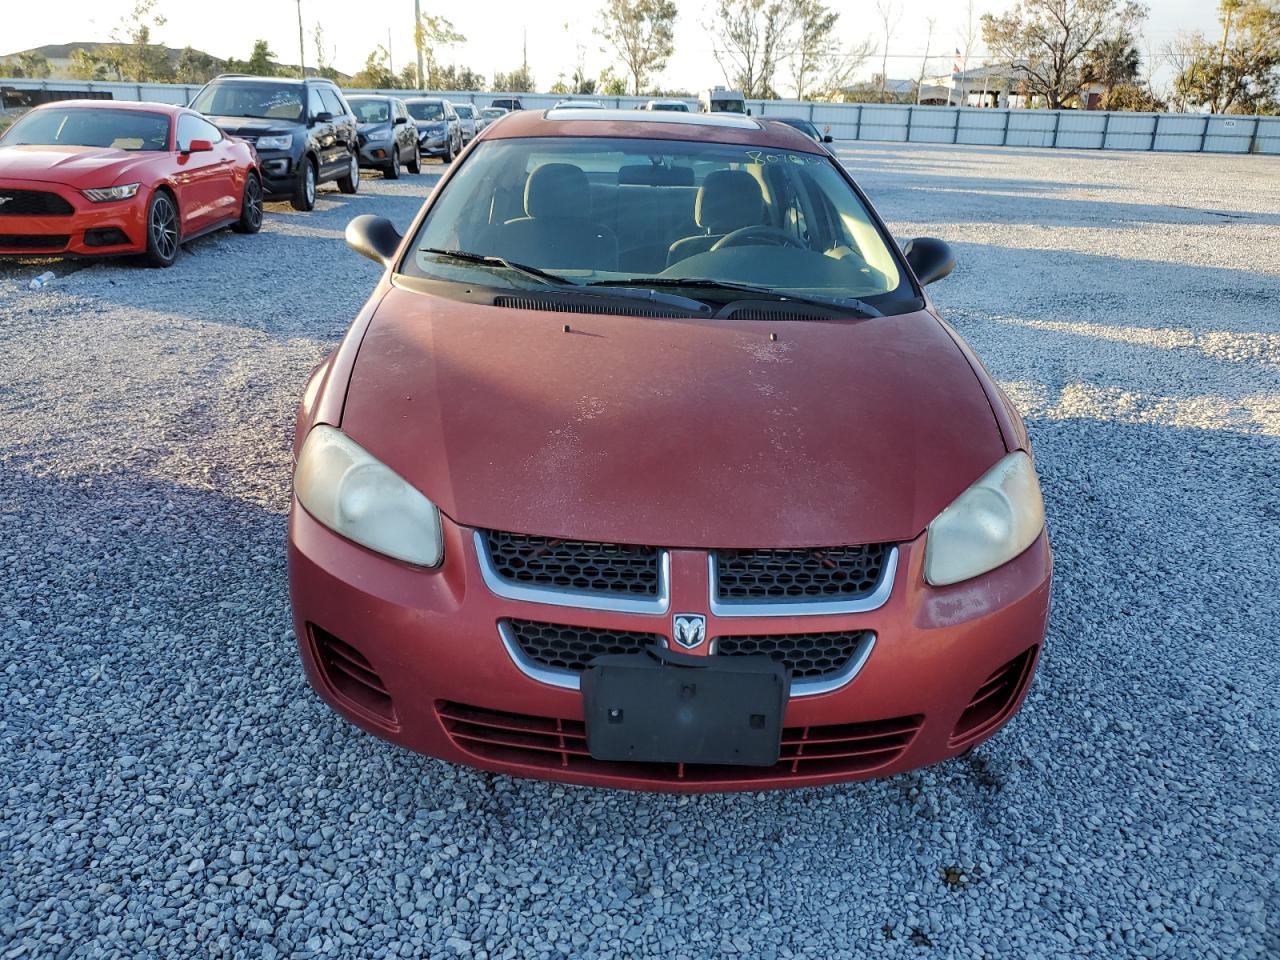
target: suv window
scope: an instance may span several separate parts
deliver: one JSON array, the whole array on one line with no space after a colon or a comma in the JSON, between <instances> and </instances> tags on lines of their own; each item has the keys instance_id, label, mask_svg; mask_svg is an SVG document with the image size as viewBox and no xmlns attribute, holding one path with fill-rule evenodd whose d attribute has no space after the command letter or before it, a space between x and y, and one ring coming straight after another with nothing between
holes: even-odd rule
<instances>
[{"instance_id":1,"label":"suv window","mask_svg":"<svg viewBox=\"0 0 1280 960\"><path fill-rule=\"evenodd\" d=\"M206 140L213 144L223 141L223 135L216 127L205 120L192 114L184 114L179 116L177 127L177 149L186 151L193 140Z\"/></svg>"},{"instance_id":2,"label":"suv window","mask_svg":"<svg viewBox=\"0 0 1280 960\"><path fill-rule=\"evenodd\" d=\"M345 115L349 112L344 102L335 89L320 86L319 91L320 95L325 105L325 109L336 117Z\"/></svg>"},{"instance_id":3,"label":"suv window","mask_svg":"<svg viewBox=\"0 0 1280 960\"><path fill-rule=\"evenodd\" d=\"M308 88L308 101L307 106L309 117L314 118L321 113L326 112L330 112L323 102L317 88Z\"/></svg>"},{"instance_id":4,"label":"suv window","mask_svg":"<svg viewBox=\"0 0 1280 960\"><path fill-rule=\"evenodd\" d=\"M276 119L299 122L303 119L303 104L300 87L269 82L215 81L203 89L191 103L191 109L206 116L241 117L263 119Z\"/></svg>"}]
</instances>

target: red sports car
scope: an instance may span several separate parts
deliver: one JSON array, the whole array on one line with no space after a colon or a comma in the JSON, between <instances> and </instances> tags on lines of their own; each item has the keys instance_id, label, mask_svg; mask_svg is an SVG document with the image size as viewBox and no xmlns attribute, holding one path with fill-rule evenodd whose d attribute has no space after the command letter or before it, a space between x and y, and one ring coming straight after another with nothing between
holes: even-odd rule
<instances>
[{"instance_id":1,"label":"red sports car","mask_svg":"<svg viewBox=\"0 0 1280 960\"><path fill-rule=\"evenodd\" d=\"M251 146L226 136L196 112L166 104L105 101L64 101L37 107L19 119L0 138L0 255L64 255L87 256L141 254L151 266L170 266L182 243L227 225L242 233L257 233L262 223L262 188L256 157Z\"/></svg>"},{"instance_id":2,"label":"red sports car","mask_svg":"<svg viewBox=\"0 0 1280 960\"><path fill-rule=\"evenodd\" d=\"M687 791L781 788L889 774L956 756L996 732L1020 706L1041 652L1050 600L1051 556L1038 480L1022 419L964 342L936 313L925 289L954 265L946 243L921 238L900 249L853 180L823 147L794 129L745 117L566 109L515 114L483 132L447 173L403 239L387 220L361 216L348 227L348 242L387 270L342 344L312 376L299 409L289 542L290 586L301 657L310 681L335 710L370 732L432 756L506 773L613 787Z\"/></svg>"}]
</instances>

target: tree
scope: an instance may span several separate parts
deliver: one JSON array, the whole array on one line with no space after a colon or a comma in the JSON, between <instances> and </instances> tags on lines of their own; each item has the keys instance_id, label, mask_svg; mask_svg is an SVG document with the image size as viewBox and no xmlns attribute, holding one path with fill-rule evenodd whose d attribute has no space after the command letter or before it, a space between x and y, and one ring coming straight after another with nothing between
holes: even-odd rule
<instances>
[{"instance_id":1,"label":"tree","mask_svg":"<svg viewBox=\"0 0 1280 960\"><path fill-rule=\"evenodd\" d=\"M244 66L244 72L259 76L274 76L277 72L277 66L275 62L276 54L270 50L268 41L264 39L259 39L254 41L250 57Z\"/></svg>"},{"instance_id":2,"label":"tree","mask_svg":"<svg viewBox=\"0 0 1280 960\"><path fill-rule=\"evenodd\" d=\"M713 40L713 53L728 83L741 91L746 98L771 98L777 95L774 79L779 67L792 54L791 37L796 18L795 0L717 0L713 21L705 25Z\"/></svg>"},{"instance_id":3,"label":"tree","mask_svg":"<svg viewBox=\"0 0 1280 960\"><path fill-rule=\"evenodd\" d=\"M429 89L443 89L439 83L439 66L435 50L440 46L449 46L467 41L465 36L456 31L451 21L441 16L424 14L416 25L414 36L415 48L424 64L425 77L420 79L419 84Z\"/></svg>"},{"instance_id":4,"label":"tree","mask_svg":"<svg viewBox=\"0 0 1280 960\"><path fill-rule=\"evenodd\" d=\"M839 48L834 32L840 13L826 6L821 0L795 0L795 16L797 24L797 33L792 60L792 78L796 98L803 100L810 87Z\"/></svg>"},{"instance_id":5,"label":"tree","mask_svg":"<svg viewBox=\"0 0 1280 960\"><path fill-rule=\"evenodd\" d=\"M891 41L902 16L902 10L896 0L877 0L877 11L881 21L883 37L882 69L879 76L880 98L882 102L886 100L887 72L887 62Z\"/></svg>"},{"instance_id":6,"label":"tree","mask_svg":"<svg viewBox=\"0 0 1280 960\"><path fill-rule=\"evenodd\" d=\"M615 75L612 68L607 67L602 73L597 88L601 94L609 96L622 96L627 94L627 82L625 78Z\"/></svg>"},{"instance_id":7,"label":"tree","mask_svg":"<svg viewBox=\"0 0 1280 960\"><path fill-rule=\"evenodd\" d=\"M17 55L20 72L19 76L35 79L41 79L48 78L51 74L51 67L46 57L37 51L27 51Z\"/></svg>"},{"instance_id":8,"label":"tree","mask_svg":"<svg viewBox=\"0 0 1280 960\"><path fill-rule=\"evenodd\" d=\"M84 48L75 48L70 52L68 73L71 79L90 81L106 79L106 67L92 54Z\"/></svg>"},{"instance_id":9,"label":"tree","mask_svg":"<svg viewBox=\"0 0 1280 960\"><path fill-rule=\"evenodd\" d=\"M390 52L380 44L368 55L364 68L352 77L351 86L360 89L396 89L399 81L390 68Z\"/></svg>"},{"instance_id":10,"label":"tree","mask_svg":"<svg viewBox=\"0 0 1280 960\"><path fill-rule=\"evenodd\" d=\"M613 47L631 77L633 95L639 95L647 83L650 76L663 70L674 49L674 27L678 8L673 0L608 0L600 14L601 22L595 32Z\"/></svg>"},{"instance_id":11,"label":"tree","mask_svg":"<svg viewBox=\"0 0 1280 960\"><path fill-rule=\"evenodd\" d=\"M1173 87L1179 98L1215 113L1234 111L1251 112L1274 110L1273 102L1280 93L1280 0L1220 0L1219 17L1223 30L1221 41L1211 44L1200 33L1184 38L1185 61L1175 64L1178 73Z\"/></svg>"},{"instance_id":12,"label":"tree","mask_svg":"<svg viewBox=\"0 0 1280 960\"><path fill-rule=\"evenodd\" d=\"M468 67L458 68L452 65L442 68L436 68L431 89L438 90L461 91L477 91L485 88L485 78Z\"/></svg>"},{"instance_id":13,"label":"tree","mask_svg":"<svg viewBox=\"0 0 1280 960\"><path fill-rule=\"evenodd\" d=\"M533 92L535 85L533 76L525 64L507 73L495 72L492 83L492 90L496 92L525 93Z\"/></svg>"},{"instance_id":14,"label":"tree","mask_svg":"<svg viewBox=\"0 0 1280 960\"><path fill-rule=\"evenodd\" d=\"M166 48L152 40L153 30L165 25L167 19L153 12L159 0L137 0L130 13L121 19L111 33L113 43L109 48L99 48L97 58L116 74L117 79L139 82L164 81L173 78Z\"/></svg>"},{"instance_id":15,"label":"tree","mask_svg":"<svg viewBox=\"0 0 1280 960\"><path fill-rule=\"evenodd\" d=\"M983 38L992 56L1005 61L1017 69L1028 94L1043 96L1050 109L1059 109L1080 90L1083 80L1083 68L1090 50L1101 40L1131 31L1144 19L1147 8L1137 0L1021 0L1010 13L1002 15L985 14L982 18Z\"/></svg>"},{"instance_id":16,"label":"tree","mask_svg":"<svg viewBox=\"0 0 1280 960\"><path fill-rule=\"evenodd\" d=\"M205 83L220 70L220 62L207 54L187 46L180 52L175 69L175 77L179 82L188 84Z\"/></svg>"},{"instance_id":17,"label":"tree","mask_svg":"<svg viewBox=\"0 0 1280 960\"><path fill-rule=\"evenodd\" d=\"M1082 70L1082 78L1085 83L1098 84L1104 88L1101 100L1101 108L1105 110L1115 109L1112 104L1113 94L1116 88L1122 85L1134 86L1139 76L1141 57L1130 34L1124 33L1101 40L1087 53Z\"/></svg>"},{"instance_id":18,"label":"tree","mask_svg":"<svg viewBox=\"0 0 1280 960\"><path fill-rule=\"evenodd\" d=\"M326 47L322 23L317 23L313 32L313 40L316 53L316 74L321 77L332 80L338 80L338 71L332 65L332 52Z\"/></svg>"}]
</instances>

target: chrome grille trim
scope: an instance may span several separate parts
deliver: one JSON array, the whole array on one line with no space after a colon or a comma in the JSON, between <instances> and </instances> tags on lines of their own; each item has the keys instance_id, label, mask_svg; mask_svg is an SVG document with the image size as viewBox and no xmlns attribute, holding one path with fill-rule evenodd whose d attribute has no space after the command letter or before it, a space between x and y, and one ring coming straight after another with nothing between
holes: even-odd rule
<instances>
[{"instance_id":1,"label":"chrome grille trim","mask_svg":"<svg viewBox=\"0 0 1280 960\"><path fill-rule=\"evenodd\" d=\"M483 533L478 530L472 534L481 574L490 592L506 599L557 606L613 612L662 615L669 610L670 555L666 549L659 549L658 592L655 598L639 598L558 587L540 587L514 583L500 575L494 565Z\"/></svg>"},{"instance_id":2,"label":"chrome grille trim","mask_svg":"<svg viewBox=\"0 0 1280 960\"><path fill-rule=\"evenodd\" d=\"M508 623L500 620L497 625L497 631L506 652L519 671L535 681L563 689L576 691L580 690L581 675L577 672L550 668L535 663L524 654L514 636ZM876 637L874 632L868 631L847 665L838 673L810 680L793 681L790 688L790 697L794 699L834 692L849 684L864 667L874 648ZM715 638L711 642L713 652Z\"/></svg>"},{"instance_id":3,"label":"chrome grille trim","mask_svg":"<svg viewBox=\"0 0 1280 960\"><path fill-rule=\"evenodd\" d=\"M708 556L708 572L710 588L709 608L716 617L757 617L853 614L877 610L887 602L892 592L897 570L899 550L895 545L888 551L878 586L870 595L849 600L804 600L760 602L756 601L726 601L718 598L717 555L712 551Z\"/></svg>"}]
</instances>

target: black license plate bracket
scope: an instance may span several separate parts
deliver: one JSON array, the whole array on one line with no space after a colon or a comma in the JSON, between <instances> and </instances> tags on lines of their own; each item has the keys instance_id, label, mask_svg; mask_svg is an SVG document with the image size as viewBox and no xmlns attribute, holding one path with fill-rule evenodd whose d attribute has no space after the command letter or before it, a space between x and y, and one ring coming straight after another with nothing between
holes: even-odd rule
<instances>
[{"instance_id":1,"label":"black license plate bracket","mask_svg":"<svg viewBox=\"0 0 1280 960\"><path fill-rule=\"evenodd\" d=\"M790 678L785 666L767 657L695 657L663 652L613 655L596 658L582 674L582 689L588 750L593 758L604 761L770 766L778 762L783 716L789 696Z\"/></svg>"}]
</instances>

